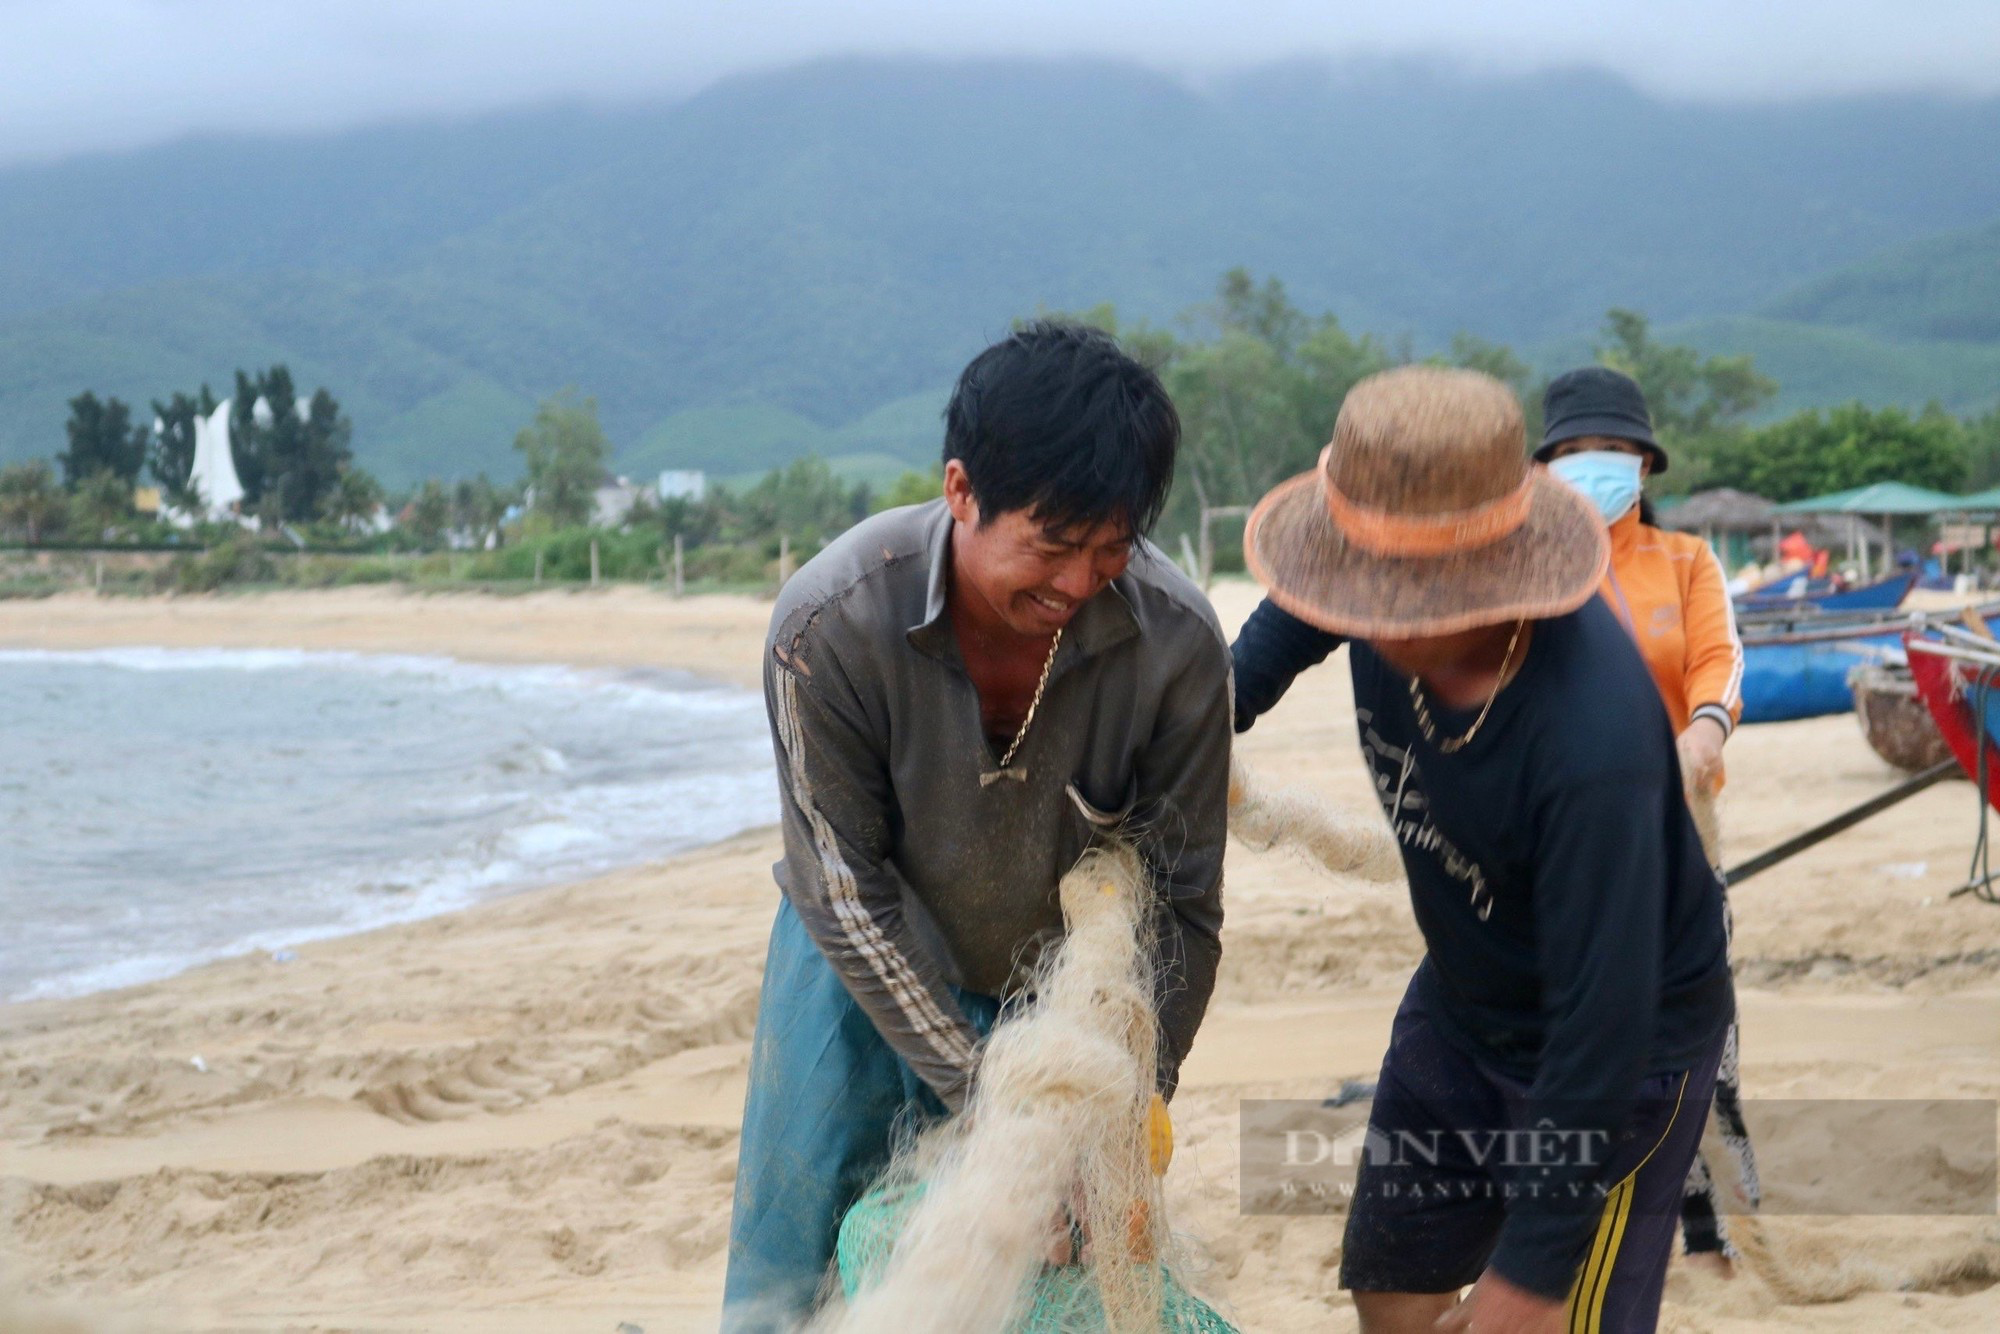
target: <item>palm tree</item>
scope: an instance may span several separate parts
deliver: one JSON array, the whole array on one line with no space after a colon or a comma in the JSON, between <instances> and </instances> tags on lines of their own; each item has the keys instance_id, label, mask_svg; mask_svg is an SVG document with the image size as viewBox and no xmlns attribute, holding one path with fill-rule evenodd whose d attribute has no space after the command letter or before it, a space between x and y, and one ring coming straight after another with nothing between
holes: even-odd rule
<instances>
[{"instance_id":1,"label":"palm tree","mask_svg":"<svg viewBox=\"0 0 2000 1334\"><path fill-rule=\"evenodd\" d=\"M440 481L433 479L424 482L405 508L399 521L402 528L423 548L432 549L445 545L452 517L450 495Z\"/></svg>"},{"instance_id":2,"label":"palm tree","mask_svg":"<svg viewBox=\"0 0 2000 1334\"><path fill-rule=\"evenodd\" d=\"M107 537L120 525L130 520L134 512L132 485L110 470L100 470L78 483L70 501L71 526L92 539Z\"/></svg>"},{"instance_id":3,"label":"palm tree","mask_svg":"<svg viewBox=\"0 0 2000 1334\"><path fill-rule=\"evenodd\" d=\"M335 485L328 493L323 506L324 517L346 529L364 530L384 503L384 492L379 482L366 470L353 466L343 468Z\"/></svg>"},{"instance_id":4,"label":"palm tree","mask_svg":"<svg viewBox=\"0 0 2000 1334\"><path fill-rule=\"evenodd\" d=\"M65 497L56 482L53 470L45 460L34 460L0 469L0 526L23 534L28 545L37 544L46 533L59 529L67 512Z\"/></svg>"}]
</instances>

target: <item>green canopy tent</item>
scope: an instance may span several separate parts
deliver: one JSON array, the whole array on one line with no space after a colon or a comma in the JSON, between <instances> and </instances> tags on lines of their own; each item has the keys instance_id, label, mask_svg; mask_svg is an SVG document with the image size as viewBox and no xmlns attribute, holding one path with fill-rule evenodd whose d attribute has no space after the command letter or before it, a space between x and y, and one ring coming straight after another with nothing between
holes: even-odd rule
<instances>
[{"instance_id":1,"label":"green canopy tent","mask_svg":"<svg viewBox=\"0 0 2000 1334\"><path fill-rule=\"evenodd\" d=\"M1931 516L1966 512L1968 498L1898 482L1882 482L1778 506L1779 515L1844 514L1856 519L1851 538L1850 555L1857 544L1864 578L1873 577L1872 544L1860 537L1859 519L1864 516L1882 518L1886 533L1894 517ZM1893 538L1885 539L1884 570L1894 567Z\"/></svg>"},{"instance_id":2,"label":"green canopy tent","mask_svg":"<svg viewBox=\"0 0 2000 1334\"><path fill-rule=\"evenodd\" d=\"M2000 514L2000 486L1957 498L1958 511L1968 514Z\"/></svg>"},{"instance_id":3,"label":"green canopy tent","mask_svg":"<svg viewBox=\"0 0 2000 1334\"><path fill-rule=\"evenodd\" d=\"M1984 547L1989 525L2000 516L2000 486L1959 497L1954 513L1965 529L1953 547L1961 553L1960 568L1970 569L1969 551ZM1946 554L1948 563L1951 552L1949 548ZM1969 531L1976 526L1978 530L1975 534Z\"/></svg>"}]
</instances>

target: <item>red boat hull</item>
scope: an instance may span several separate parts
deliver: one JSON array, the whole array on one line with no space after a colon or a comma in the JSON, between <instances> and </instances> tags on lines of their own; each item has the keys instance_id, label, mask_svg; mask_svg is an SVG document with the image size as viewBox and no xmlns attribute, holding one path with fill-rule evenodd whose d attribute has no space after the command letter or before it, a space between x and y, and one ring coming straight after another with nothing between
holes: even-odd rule
<instances>
[{"instance_id":1,"label":"red boat hull","mask_svg":"<svg viewBox=\"0 0 2000 1334\"><path fill-rule=\"evenodd\" d=\"M1989 671L1996 698L2000 698L2000 668L1988 669L1914 647L1923 636L1913 631L1905 637L1909 667L1918 691L1932 715L1945 742L1970 781L1977 781L1980 745L1986 747L1988 803L2000 810L2000 748L1996 748L1972 710L1971 693L1982 670Z\"/></svg>"}]
</instances>

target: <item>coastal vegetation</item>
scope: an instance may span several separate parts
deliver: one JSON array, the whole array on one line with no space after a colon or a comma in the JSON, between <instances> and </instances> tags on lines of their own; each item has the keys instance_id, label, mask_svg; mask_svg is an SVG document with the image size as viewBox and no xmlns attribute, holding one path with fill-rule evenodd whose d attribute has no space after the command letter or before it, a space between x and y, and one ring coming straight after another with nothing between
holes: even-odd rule
<instances>
[{"instance_id":1,"label":"coastal vegetation","mask_svg":"<svg viewBox=\"0 0 2000 1334\"><path fill-rule=\"evenodd\" d=\"M144 467L169 508L193 504L185 489L194 419L219 407L208 386L153 402L155 424L135 424L125 403L86 391L72 399L62 455L0 467L0 541L78 558L0 574L0 591L40 592L85 578L107 591L200 591L261 584L316 586L363 582L502 588L617 581L696 589L766 589L869 512L939 495L941 470L908 468L881 484L847 478L810 452L745 483L717 482L678 496L612 474L620 459L590 397L568 389L544 399L512 440L522 471L511 480L429 478L394 494L352 460L351 423L327 389L301 401L286 367L237 374L230 426L246 494L239 520L175 525L134 508ZM1177 486L1157 536L1174 555L1192 552L1208 513L1247 506L1280 480L1312 466L1345 393L1364 376L1416 358L1409 346L1300 308L1281 281L1233 268L1211 298L1166 325L1123 321L1109 304L1069 315L1114 332L1162 375L1183 417L1184 443ZM1962 419L1933 404L1917 412L1853 403L1756 422L1781 387L1747 356L1713 356L1659 337L1641 312L1610 309L1588 355L1631 374L1643 386L1675 468L1655 486L1660 499L1724 485L1784 501L1889 479L1949 490L2000 483L2000 408ZM1534 433L1545 381L1515 349L1461 333L1428 360L1487 371L1515 388ZM1213 569L1240 569L1233 514L1207 533ZM108 572L83 551L153 550L161 558Z\"/></svg>"}]
</instances>

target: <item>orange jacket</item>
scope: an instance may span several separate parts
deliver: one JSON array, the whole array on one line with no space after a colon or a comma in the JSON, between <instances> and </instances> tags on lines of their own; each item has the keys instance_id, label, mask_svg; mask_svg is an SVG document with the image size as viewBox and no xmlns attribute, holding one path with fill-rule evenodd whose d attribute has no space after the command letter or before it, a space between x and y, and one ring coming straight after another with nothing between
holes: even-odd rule
<instances>
[{"instance_id":1,"label":"orange jacket","mask_svg":"<svg viewBox=\"0 0 2000 1334\"><path fill-rule=\"evenodd\" d=\"M1672 532L1641 524L1636 509L1610 525L1612 556L1600 593L1633 635L1657 684L1677 736L1696 715L1713 717L1728 735L1740 717L1744 658L1722 567L1711 549L1696 535Z\"/></svg>"}]
</instances>

